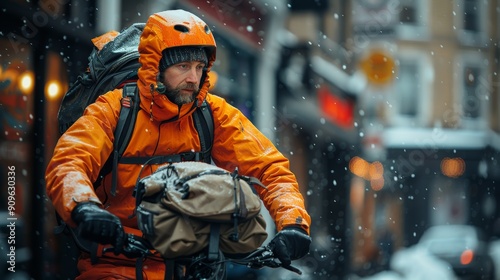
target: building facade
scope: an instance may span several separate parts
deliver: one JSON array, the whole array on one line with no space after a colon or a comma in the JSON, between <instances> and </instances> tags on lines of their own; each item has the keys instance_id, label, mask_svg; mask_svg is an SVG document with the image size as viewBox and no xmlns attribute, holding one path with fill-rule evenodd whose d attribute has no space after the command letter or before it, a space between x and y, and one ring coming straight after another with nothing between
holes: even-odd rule
<instances>
[{"instance_id":1,"label":"building facade","mask_svg":"<svg viewBox=\"0 0 500 280\"><path fill-rule=\"evenodd\" d=\"M352 122L356 139L344 141L350 148L344 159L334 154L335 161L328 160L329 151L323 154L326 162L331 162L349 170L347 178L337 173L336 167L328 167L336 180L326 180L325 186L331 189L326 200L335 201L339 195L349 203L340 209L330 206L322 207L321 212L341 211L332 215L342 215L343 232L328 228L326 240L346 240L346 244L336 243L345 253L331 257L328 275L356 273L360 275L368 275L387 268L390 256L399 249L416 244L424 231L432 225L447 224L469 224L479 227L490 237L498 236L498 201L499 105L499 2L482 0L429 1L383 0L373 1L354 0L350 1L316 1L315 5L292 12L287 21L287 28L294 36L297 45L306 45L313 57L306 62L313 72L323 72L323 77L338 77L330 79L339 90L329 92L342 98L335 101L338 116L343 111L345 96L355 97ZM350 135L348 130L337 129L338 134L325 142L336 147ZM305 77L306 83L313 84L308 93L318 94L317 89L324 86L310 77ZM334 268L341 258L349 269L339 271ZM330 64L324 73L319 65L323 60ZM317 139L317 133L311 132L310 138ZM322 118L328 114L318 109ZM321 109L323 99L316 105Z\"/></svg>"}]
</instances>

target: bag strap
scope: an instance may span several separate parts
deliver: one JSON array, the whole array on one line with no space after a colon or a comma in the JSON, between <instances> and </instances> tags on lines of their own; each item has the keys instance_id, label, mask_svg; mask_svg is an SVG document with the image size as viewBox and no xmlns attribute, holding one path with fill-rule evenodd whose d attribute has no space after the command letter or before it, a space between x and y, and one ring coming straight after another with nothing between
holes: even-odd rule
<instances>
[{"instance_id":1,"label":"bag strap","mask_svg":"<svg viewBox=\"0 0 500 280\"><path fill-rule=\"evenodd\" d=\"M208 261L213 261L218 260L219 256L219 248L220 228L220 224L216 223L211 223L210 226L210 232L208 248L208 253L207 257Z\"/></svg>"},{"instance_id":2,"label":"bag strap","mask_svg":"<svg viewBox=\"0 0 500 280\"><path fill-rule=\"evenodd\" d=\"M211 153L212 145L214 137L214 123L211 109L207 101L205 99L201 106L194 111L193 116L194 124L198 133L200 141L202 157L201 160L207 163L211 163Z\"/></svg>"},{"instance_id":3,"label":"bag strap","mask_svg":"<svg viewBox=\"0 0 500 280\"><path fill-rule=\"evenodd\" d=\"M140 97L138 93L138 86L134 83L129 83L124 85L122 92L121 107L120 113L116 128L114 133L115 137L113 154L112 177L112 182L111 193L114 197L116 195L117 181L117 165L130 140L135 124L136 116L140 106Z\"/></svg>"},{"instance_id":4,"label":"bag strap","mask_svg":"<svg viewBox=\"0 0 500 280\"><path fill-rule=\"evenodd\" d=\"M139 164L143 165L147 163L148 164L156 164L171 163L185 161L200 161L203 157L203 152L186 152L184 153L176 154L159 156L147 157L148 156L140 157L124 157L120 158L118 162L121 164Z\"/></svg>"}]
</instances>

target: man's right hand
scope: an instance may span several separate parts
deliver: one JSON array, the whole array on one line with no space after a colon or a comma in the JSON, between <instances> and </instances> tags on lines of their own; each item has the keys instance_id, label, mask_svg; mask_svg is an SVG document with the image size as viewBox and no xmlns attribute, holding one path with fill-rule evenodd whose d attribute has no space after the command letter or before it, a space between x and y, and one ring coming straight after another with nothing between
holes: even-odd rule
<instances>
[{"instance_id":1,"label":"man's right hand","mask_svg":"<svg viewBox=\"0 0 500 280\"><path fill-rule=\"evenodd\" d=\"M73 210L71 214L72 219L78 226L78 234L87 240L102 244L111 244L115 249L115 253L119 253L123 249L125 238L125 233L118 217L90 202L83 203L79 203Z\"/></svg>"}]
</instances>

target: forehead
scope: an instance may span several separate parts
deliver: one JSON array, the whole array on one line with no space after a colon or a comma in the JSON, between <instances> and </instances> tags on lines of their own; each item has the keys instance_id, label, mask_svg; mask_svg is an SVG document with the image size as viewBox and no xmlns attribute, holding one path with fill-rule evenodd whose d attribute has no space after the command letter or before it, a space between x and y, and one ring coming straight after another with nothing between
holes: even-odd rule
<instances>
[{"instance_id":1,"label":"forehead","mask_svg":"<svg viewBox=\"0 0 500 280\"><path fill-rule=\"evenodd\" d=\"M201 65L205 65L205 62L201 61L182 61L184 62L179 62L174 64L167 68L168 70L168 68L172 68L172 66L179 65L190 65L194 66Z\"/></svg>"}]
</instances>

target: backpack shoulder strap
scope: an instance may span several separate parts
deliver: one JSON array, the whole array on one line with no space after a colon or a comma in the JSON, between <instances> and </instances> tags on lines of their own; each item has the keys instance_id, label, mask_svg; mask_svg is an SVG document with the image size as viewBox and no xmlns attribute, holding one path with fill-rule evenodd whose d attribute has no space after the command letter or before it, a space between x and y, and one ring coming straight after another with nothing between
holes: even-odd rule
<instances>
[{"instance_id":1,"label":"backpack shoulder strap","mask_svg":"<svg viewBox=\"0 0 500 280\"><path fill-rule=\"evenodd\" d=\"M94 188L97 188L105 175L112 171L112 187L111 191L112 195L116 195L117 177L116 171L117 163L117 158L121 156L129 143L135 124L136 118L140 105L140 96L139 96L136 83L128 83L123 88L121 103L121 107L119 117L115 131L114 149L110 157L101 170L98 179L94 184ZM95 259L96 250L91 247L95 245L79 237L80 236L64 222L56 211L56 218L58 225L54 228L54 233L57 234L67 231L71 233L79 249L91 253L93 259Z\"/></svg>"},{"instance_id":2,"label":"backpack shoulder strap","mask_svg":"<svg viewBox=\"0 0 500 280\"><path fill-rule=\"evenodd\" d=\"M112 156L112 166L110 166L112 175L112 183L111 194L116 196L117 178L117 169L118 163L125 164L159 164L169 162L176 162L188 160L198 161L202 161L207 163L211 163L211 153L214 134L214 123L212 113L208 102L204 101L201 106L196 109L193 114L194 124L200 138L201 148L201 152L191 152L173 155L149 157L132 157L128 158L122 156L130 140L134 128L137 112L139 108L140 99L136 84L126 84L123 89L122 107L120 112L120 116L115 131L115 137L114 148Z\"/></svg>"},{"instance_id":3,"label":"backpack shoulder strap","mask_svg":"<svg viewBox=\"0 0 500 280\"><path fill-rule=\"evenodd\" d=\"M201 147L201 152L202 156L201 160L207 163L211 163L211 153L212 145L214 137L214 122L212 112L210 106L206 100L204 100L201 106L197 108L193 115L194 123L197 130L200 141Z\"/></svg>"},{"instance_id":4,"label":"backpack shoulder strap","mask_svg":"<svg viewBox=\"0 0 500 280\"><path fill-rule=\"evenodd\" d=\"M115 163L126 164L139 164L143 165L154 164L159 164L176 162L187 161L199 161L209 163L211 163L211 153L214 136L214 122L212 112L208 103L205 100L200 107L196 108L193 114L193 121L200 140L201 151L197 152L191 151L178 154L150 156L136 157L122 157L123 150L119 155L119 157L113 157L118 161ZM112 169L116 171L116 168Z\"/></svg>"},{"instance_id":5,"label":"backpack shoulder strap","mask_svg":"<svg viewBox=\"0 0 500 280\"><path fill-rule=\"evenodd\" d=\"M119 117L115 131L113 150L112 154L113 160L112 171L112 184L111 193L114 197L116 195L117 179L117 168L118 162L129 143L133 131L135 126L136 117L140 106L140 97L138 93L138 89L136 83L129 83L124 85L122 93L121 108Z\"/></svg>"}]
</instances>

